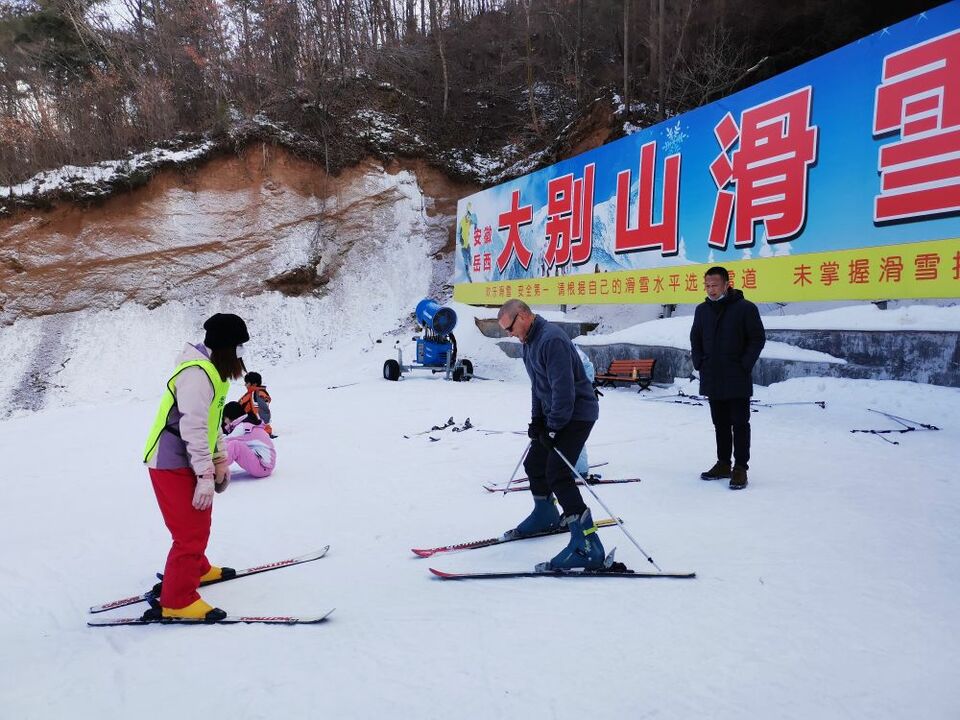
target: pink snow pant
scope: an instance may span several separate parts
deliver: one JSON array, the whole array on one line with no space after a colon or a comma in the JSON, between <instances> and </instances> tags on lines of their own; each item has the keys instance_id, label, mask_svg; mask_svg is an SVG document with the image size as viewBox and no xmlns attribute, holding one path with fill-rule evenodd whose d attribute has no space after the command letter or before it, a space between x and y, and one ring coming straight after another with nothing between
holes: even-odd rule
<instances>
[{"instance_id":1,"label":"pink snow pant","mask_svg":"<svg viewBox=\"0 0 960 720\"><path fill-rule=\"evenodd\" d=\"M269 476L274 471L275 458L275 454L272 455L270 467L264 467L258 455L242 440L227 438L227 458L230 463L235 463L252 476L258 478Z\"/></svg>"},{"instance_id":2,"label":"pink snow pant","mask_svg":"<svg viewBox=\"0 0 960 720\"><path fill-rule=\"evenodd\" d=\"M205 553L211 527L212 507L200 512L192 507L192 502L197 480L191 468L163 469L150 468L149 472L158 504L173 541L165 566L160 599L161 606L173 609L185 608L201 597L197 591L201 577L211 568Z\"/></svg>"}]
</instances>

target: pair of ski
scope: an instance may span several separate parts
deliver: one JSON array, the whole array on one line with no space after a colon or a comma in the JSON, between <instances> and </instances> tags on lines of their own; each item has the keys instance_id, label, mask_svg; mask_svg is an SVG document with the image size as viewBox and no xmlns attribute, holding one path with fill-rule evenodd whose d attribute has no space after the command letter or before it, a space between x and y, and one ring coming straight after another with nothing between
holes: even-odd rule
<instances>
[{"instance_id":1,"label":"pair of ski","mask_svg":"<svg viewBox=\"0 0 960 720\"><path fill-rule=\"evenodd\" d=\"M109 618L99 618L88 621L87 625L93 627L158 624L198 625L211 624L233 624L244 623L293 625L298 624L315 624L325 621L335 609L331 609L322 614L311 616L228 616L213 623L200 619L181 618L145 619L141 617ZM325 556L329 549L329 545L321 549L301 556L286 559L237 571L235 575L225 578L202 583L202 587L318 560ZM90 607L89 613L98 613L143 602L157 602L157 598L153 589L141 594Z\"/></svg>"},{"instance_id":2,"label":"pair of ski","mask_svg":"<svg viewBox=\"0 0 960 720\"><path fill-rule=\"evenodd\" d=\"M446 572L432 567L428 570L435 576L443 580L492 579L526 578L531 577L593 577L616 578L664 578L687 579L695 578L695 573L645 573L626 569L576 570L484 572L460 573ZM482 548L511 542L567 533L570 529L564 526L554 530L536 533L519 537L503 536L431 548L416 548L411 551L420 557L427 558L437 554ZM618 524L614 518L604 518L594 522L597 527L608 527Z\"/></svg>"}]
</instances>

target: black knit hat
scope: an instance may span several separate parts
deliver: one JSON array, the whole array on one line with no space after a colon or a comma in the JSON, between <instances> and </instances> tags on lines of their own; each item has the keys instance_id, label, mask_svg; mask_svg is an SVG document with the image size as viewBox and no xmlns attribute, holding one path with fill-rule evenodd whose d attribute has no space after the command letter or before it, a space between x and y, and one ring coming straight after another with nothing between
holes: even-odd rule
<instances>
[{"instance_id":1,"label":"black knit hat","mask_svg":"<svg viewBox=\"0 0 960 720\"><path fill-rule=\"evenodd\" d=\"M206 332L204 344L211 349L235 347L246 342L250 339L245 322L238 315L218 313L212 316L204 323L203 327Z\"/></svg>"}]
</instances>

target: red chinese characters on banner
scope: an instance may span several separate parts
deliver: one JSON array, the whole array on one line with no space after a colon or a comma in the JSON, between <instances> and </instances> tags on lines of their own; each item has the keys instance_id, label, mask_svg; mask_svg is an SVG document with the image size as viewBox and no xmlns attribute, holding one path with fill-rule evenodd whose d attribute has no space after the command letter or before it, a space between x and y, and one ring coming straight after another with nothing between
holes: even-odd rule
<instances>
[{"instance_id":1,"label":"red chinese characters on banner","mask_svg":"<svg viewBox=\"0 0 960 720\"><path fill-rule=\"evenodd\" d=\"M884 57L881 85L877 86L872 134L880 136L899 131L901 140L884 145L879 152L880 194L875 197L874 221L879 222L912 218L960 210L960 29Z\"/></svg>"},{"instance_id":2,"label":"red chinese characters on banner","mask_svg":"<svg viewBox=\"0 0 960 720\"><path fill-rule=\"evenodd\" d=\"M938 276L938 268L940 261L940 257L938 253L922 253L917 255L914 261L915 265L915 279L920 281L931 280L936 280Z\"/></svg>"},{"instance_id":3,"label":"red chinese characters on banner","mask_svg":"<svg viewBox=\"0 0 960 720\"><path fill-rule=\"evenodd\" d=\"M768 242L786 241L802 229L806 217L808 166L816 160L818 128L810 125L812 90L810 86L745 110L739 128L729 112L713 130L722 151L710 166L710 172L718 189L708 241L710 246L725 249L731 221L735 213L734 232L735 247L753 245L755 224L762 221ZM739 148L728 158L727 153L739 137ZM736 186L733 191L723 189L731 182Z\"/></svg>"},{"instance_id":4,"label":"red chinese characters on banner","mask_svg":"<svg viewBox=\"0 0 960 720\"><path fill-rule=\"evenodd\" d=\"M881 260L880 277L879 282L890 282L897 283L901 282L902 275L904 267L902 257L898 255L884 256Z\"/></svg>"},{"instance_id":5,"label":"red chinese characters on banner","mask_svg":"<svg viewBox=\"0 0 960 720\"><path fill-rule=\"evenodd\" d=\"M868 258L857 258L850 260L848 266L848 284L869 284L870 278L870 262Z\"/></svg>"},{"instance_id":6,"label":"red chinese characters on banner","mask_svg":"<svg viewBox=\"0 0 960 720\"><path fill-rule=\"evenodd\" d=\"M528 269L533 253L524 246L520 236L519 227L532 223L532 205L520 206L520 190L514 190L512 194L510 211L498 215L498 230L508 230L506 243L495 261L499 272L503 273L514 252L524 269Z\"/></svg>"},{"instance_id":7,"label":"red chinese characters on banner","mask_svg":"<svg viewBox=\"0 0 960 720\"><path fill-rule=\"evenodd\" d=\"M661 222L653 223L654 182L656 157L656 142L648 142L641 147L638 189L638 212L635 227L630 227L630 196L631 170L620 171L617 176L615 253L621 253L644 250L660 249L663 256L674 255L678 252L679 189L681 158L679 154L668 155L664 162Z\"/></svg>"},{"instance_id":8,"label":"red chinese characters on banner","mask_svg":"<svg viewBox=\"0 0 960 720\"><path fill-rule=\"evenodd\" d=\"M544 259L548 268L555 264L559 267L572 262L575 266L589 261L592 250L593 207L595 163L585 165L583 179L575 179L571 173L548 181L548 217L545 229L547 242Z\"/></svg>"},{"instance_id":9,"label":"red chinese characters on banner","mask_svg":"<svg viewBox=\"0 0 960 720\"><path fill-rule=\"evenodd\" d=\"M804 264L802 264L794 267L794 277L793 284L803 286L812 284L811 273L811 266Z\"/></svg>"}]
</instances>

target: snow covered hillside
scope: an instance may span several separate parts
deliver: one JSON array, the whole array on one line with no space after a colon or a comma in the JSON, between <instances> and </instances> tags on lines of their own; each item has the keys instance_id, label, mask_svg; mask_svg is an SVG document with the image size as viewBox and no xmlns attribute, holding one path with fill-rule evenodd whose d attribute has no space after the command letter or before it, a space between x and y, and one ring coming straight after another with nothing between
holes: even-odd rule
<instances>
[{"instance_id":1,"label":"snow covered hillside","mask_svg":"<svg viewBox=\"0 0 960 720\"><path fill-rule=\"evenodd\" d=\"M525 429L530 391L523 369L477 332L469 309L457 305L459 349L487 379L455 384L420 372L390 384L379 375L397 337L407 344L412 333L388 334L412 309L429 275L402 263L372 291L358 278L357 295L314 305L258 298L247 364L262 371L272 394L279 461L274 477L235 481L216 501L209 555L214 562L245 568L331 545L330 555L317 562L206 588L204 598L234 614L310 614L336 607L329 621L317 626L86 627L87 607L147 589L163 565L169 541L138 454L174 354L211 310L252 306L121 311L89 318L90 350L69 363L70 404L21 414L0 424L4 518L0 536L0 717L21 719L90 718L576 718L956 718L960 696L954 677L960 654L955 609L959 588L960 390L909 383L805 378L757 390L764 403L827 402L757 408L749 488L737 493L698 477L715 459L708 407L670 402L698 389L686 381L639 396L632 388L606 392L588 450L606 478L641 476L641 483L595 489L664 571L696 571L696 580L519 580L443 582L427 569L528 569L559 551L563 538L547 538L419 560L409 549L495 536L516 524L530 509L527 493L488 494L481 483L507 481L526 444ZM604 544L635 569L651 569L637 549L615 528L600 530ZM942 428L879 436L849 431L904 427L869 408ZM316 358L274 357L285 337L318 343ZM474 429L417 434L451 418ZM142 605L107 612L108 617L140 614ZM589 494L596 518L606 514Z\"/></svg>"}]
</instances>

